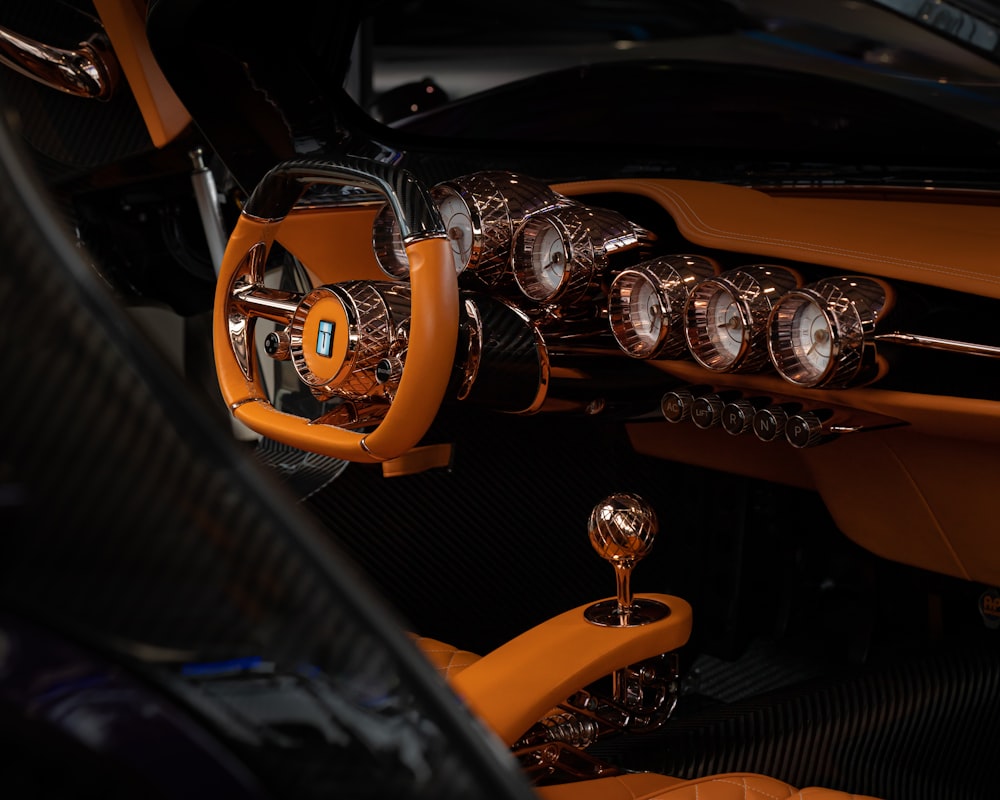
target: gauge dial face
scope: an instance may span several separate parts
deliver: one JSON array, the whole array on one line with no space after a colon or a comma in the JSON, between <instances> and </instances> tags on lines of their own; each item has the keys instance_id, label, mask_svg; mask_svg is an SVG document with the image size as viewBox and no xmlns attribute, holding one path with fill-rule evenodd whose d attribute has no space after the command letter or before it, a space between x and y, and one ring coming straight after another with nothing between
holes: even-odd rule
<instances>
[{"instance_id":1,"label":"gauge dial face","mask_svg":"<svg viewBox=\"0 0 1000 800\"><path fill-rule=\"evenodd\" d=\"M409 273L409 264L397 219L390 205L386 203L378 213L373 224L372 244L377 261L381 269L389 275L396 278L406 278Z\"/></svg>"},{"instance_id":2,"label":"gauge dial face","mask_svg":"<svg viewBox=\"0 0 1000 800\"><path fill-rule=\"evenodd\" d=\"M745 340L745 320L738 301L731 291L720 286L708 300L706 311L707 335L712 348L724 367L735 363L739 356Z\"/></svg>"},{"instance_id":3,"label":"gauge dial face","mask_svg":"<svg viewBox=\"0 0 1000 800\"><path fill-rule=\"evenodd\" d=\"M820 306L812 299L798 307L792 318L790 334L793 351L803 371L812 377L819 378L829 369L833 352L834 335L827 318Z\"/></svg>"},{"instance_id":4,"label":"gauge dial face","mask_svg":"<svg viewBox=\"0 0 1000 800\"><path fill-rule=\"evenodd\" d=\"M641 358L649 358L657 354L671 326L667 318L670 313L670 301L660 290L658 281L645 271L625 270L613 281L609 294L609 316L612 332L621 348L630 355Z\"/></svg>"},{"instance_id":5,"label":"gauge dial face","mask_svg":"<svg viewBox=\"0 0 1000 800\"><path fill-rule=\"evenodd\" d=\"M800 290L790 292L776 303L768 322L768 348L772 362L781 376L790 382L801 386L841 388L866 382L878 374L877 354L871 337L880 312L893 301L884 283L858 276L836 276L819 281Z\"/></svg>"},{"instance_id":6,"label":"gauge dial face","mask_svg":"<svg viewBox=\"0 0 1000 800\"><path fill-rule=\"evenodd\" d=\"M629 295L627 311L633 330L644 348L651 348L655 346L663 333L664 323L664 310L665 302L657 288L649 279L643 277L636 282Z\"/></svg>"},{"instance_id":7,"label":"gauge dial face","mask_svg":"<svg viewBox=\"0 0 1000 800\"><path fill-rule=\"evenodd\" d=\"M472 212L466 200L456 191L450 187L442 186L434 190L434 198L444 223L447 236L451 245L456 270L459 274L470 264L475 240L475 229Z\"/></svg>"},{"instance_id":8,"label":"gauge dial face","mask_svg":"<svg viewBox=\"0 0 1000 800\"><path fill-rule=\"evenodd\" d=\"M714 278L701 281L692 289L685 307L685 334L691 355L704 366L717 371L742 372L756 371L766 366L768 354L767 321L776 302L801 283L801 276L792 269L775 265L756 264L727 271Z\"/></svg>"},{"instance_id":9,"label":"gauge dial face","mask_svg":"<svg viewBox=\"0 0 1000 800\"><path fill-rule=\"evenodd\" d=\"M534 230L534 237L530 239L529 248L527 270L518 270L518 282L529 297L538 300L549 300L557 294L566 277L569 254L563 231L550 219L538 219L528 223Z\"/></svg>"}]
</instances>

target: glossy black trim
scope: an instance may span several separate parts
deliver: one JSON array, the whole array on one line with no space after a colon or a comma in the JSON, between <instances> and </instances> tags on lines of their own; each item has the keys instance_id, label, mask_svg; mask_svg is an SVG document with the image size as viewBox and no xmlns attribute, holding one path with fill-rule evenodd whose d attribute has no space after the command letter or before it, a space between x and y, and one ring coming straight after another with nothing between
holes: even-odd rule
<instances>
[{"instance_id":1,"label":"glossy black trim","mask_svg":"<svg viewBox=\"0 0 1000 800\"><path fill-rule=\"evenodd\" d=\"M321 185L354 186L379 193L387 198L394 210L404 242L445 235L444 226L427 189L410 172L391 165L353 156L340 156L333 160L306 160L290 161L277 165L261 181L244 207L244 214L263 220L274 221L284 218L310 187Z\"/></svg>"}]
</instances>

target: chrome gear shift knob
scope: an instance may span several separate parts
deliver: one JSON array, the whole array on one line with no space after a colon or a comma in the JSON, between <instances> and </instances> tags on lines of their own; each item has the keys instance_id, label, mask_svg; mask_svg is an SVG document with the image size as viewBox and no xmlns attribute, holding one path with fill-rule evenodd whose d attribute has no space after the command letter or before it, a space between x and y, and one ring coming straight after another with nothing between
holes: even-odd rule
<instances>
[{"instance_id":1,"label":"chrome gear shift knob","mask_svg":"<svg viewBox=\"0 0 1000 800\"><path fill-rule=\"evenodd\" d=\"M621 564L631 567L650 552L658 529L658 522L655 512L648 503L635 494L619 493L609 496L594 507L589 518L588 529L591 544L600 556L616 565Z\"/></svg>"},{"instance_id":2,"label":"chrome gear shift knob","mask_svg":"<svg viewBox=\"0 0 1000 800\"><path fill-rule=\"evenodd\" d=\"M607 497L595 506L591 513L588 524L588 533L592 545L599 555L614 566L617 586L616 599L603 601L588 608L585 613L586 619L594 624L611 627L637 626L661 619L669 614L669 608L656 600L633 599L630 582L631 572L635 565L651 551L658 529L658 521L654 510L643 498L631 493L616 493Z\"/></svg>"}]
</instances>

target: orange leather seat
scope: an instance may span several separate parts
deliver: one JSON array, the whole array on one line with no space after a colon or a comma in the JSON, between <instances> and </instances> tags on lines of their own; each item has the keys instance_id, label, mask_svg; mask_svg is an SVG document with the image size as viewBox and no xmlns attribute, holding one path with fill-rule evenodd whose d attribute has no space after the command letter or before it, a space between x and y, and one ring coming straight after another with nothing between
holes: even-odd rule
<instances>
[{"instance_id":1,"label":"orange leather seat","mask_svg":"<svg viewBox=\"0 0 1000 800\"><path fill-rule=\"evenodd\" d=\"M479 660L480 656L474 653L456 648L452 646L434 639L410 634L414 641L442 677L449 681L468 666Z\"/></svg>"},{"instance_id":2,"label":"orange leather seat","mask_svg":"<svg viewBox=\"0 0 1000 800\"><path fill-rule=\"evenodd\" d=\"M875 798L815 787L797 789L781 781L759 775L746 773L727 773L691 780L681 780L651 773L638 773L541 788L536 789L542 800L633 800L875 800Z\"/></svg>"}]
</instances>

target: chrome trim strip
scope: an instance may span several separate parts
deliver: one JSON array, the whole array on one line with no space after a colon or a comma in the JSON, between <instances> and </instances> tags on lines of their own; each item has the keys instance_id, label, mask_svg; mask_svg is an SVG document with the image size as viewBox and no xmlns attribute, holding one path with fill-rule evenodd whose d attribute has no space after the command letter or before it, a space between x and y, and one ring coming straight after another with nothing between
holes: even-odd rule
<instances>
[{"instance_id":1,"label":"chrome trim strip","mask_svg":"<svg viewBox=\"0 0 1000 800\"><path fill-rule=\"evenodd\" d=\"M952 340L917 334L911 334L899 332L894 332L874 336L875 341L918 347L992 358L1000 358L1000 346L989 345Z\"/></svg>"},{"instance_id":2,"label":"chrome trim strip","mask_svg":"<svg viewBox=\"0 0 1000 800\"><path fill-rule=\"evenodd\" d=\"M551 382L551 357L543 334L538 328L533 326L534 336L539 359L539 380L538 391L531 405L522 414L533 414L538 412L543 406L548 394L548 390Z\"/></svg>"},{"instance_id":3,"label":"chrome trim strip","mask_svg":"<svg viewBox=\"0 0 1000 800\"><path fill-rule=\"evenodd\" d=\"M551 355L544 334L538 325L534 324L528 314L523 310L506 301L502 301L506 305L530 327L532 333L538 358L539 374L539 379L537 392L530 405L518 414L529 415L537 413L542 408L548 395L552 372Z\"/></svg>"},{"instance_id":4,"label":"chrome trim strip","mask_svg":"<svg viewBox=\"0 0 1000 800\"><path fill-rule=\"evenodd\" d=\"M249 396L231 404L230 405L230 409L234 411L244 405L257 402L262 402L267 405L271 405L269 400L267 398L256 396Z\"/></svg>"},{"instance_id":5,"label":"chrome trim strip","mask_svg":"<svg viewBox=\"0 0 1000 800\"><path fill-rule=\"evenodd\" d=\"M267 246L262 242L257 242L247 251L234 273L229 288L229 296L225 308L230 345L234 356L247 382L253 383L253 366L251 348L251 340L253 331L252 318L241 302L242 298L255 290L262 283L263 267L267 252Z\"/></svg>"},{"instance_id":6,"label":"chrome trim strip","mask_svg":"<svg viewBox=\"0 0 1000 800\"><path fill-rule=\"evenodd\" d=\"M456 398L461 401L466 399L477 377L481 361L483 345L483 324L478 308L473 300L466 298L464 302L464 307L467 317L469 336L468 346L460 385L456 394Z\"/></svg>"},{"instance_id":7,"label":"chrome trim strip","mask_svg":"<svg viewBox=\"0 0 1000 800\"><path fill-rule=\"evenodd\" d=\"M105 101L111 98L117 85L119 68L116 60L99 35L81 43L78 50L68 50L50 46L0 27L0 62L17 72L48 87L74 96Z\"/></svg>"}]
</instances>

